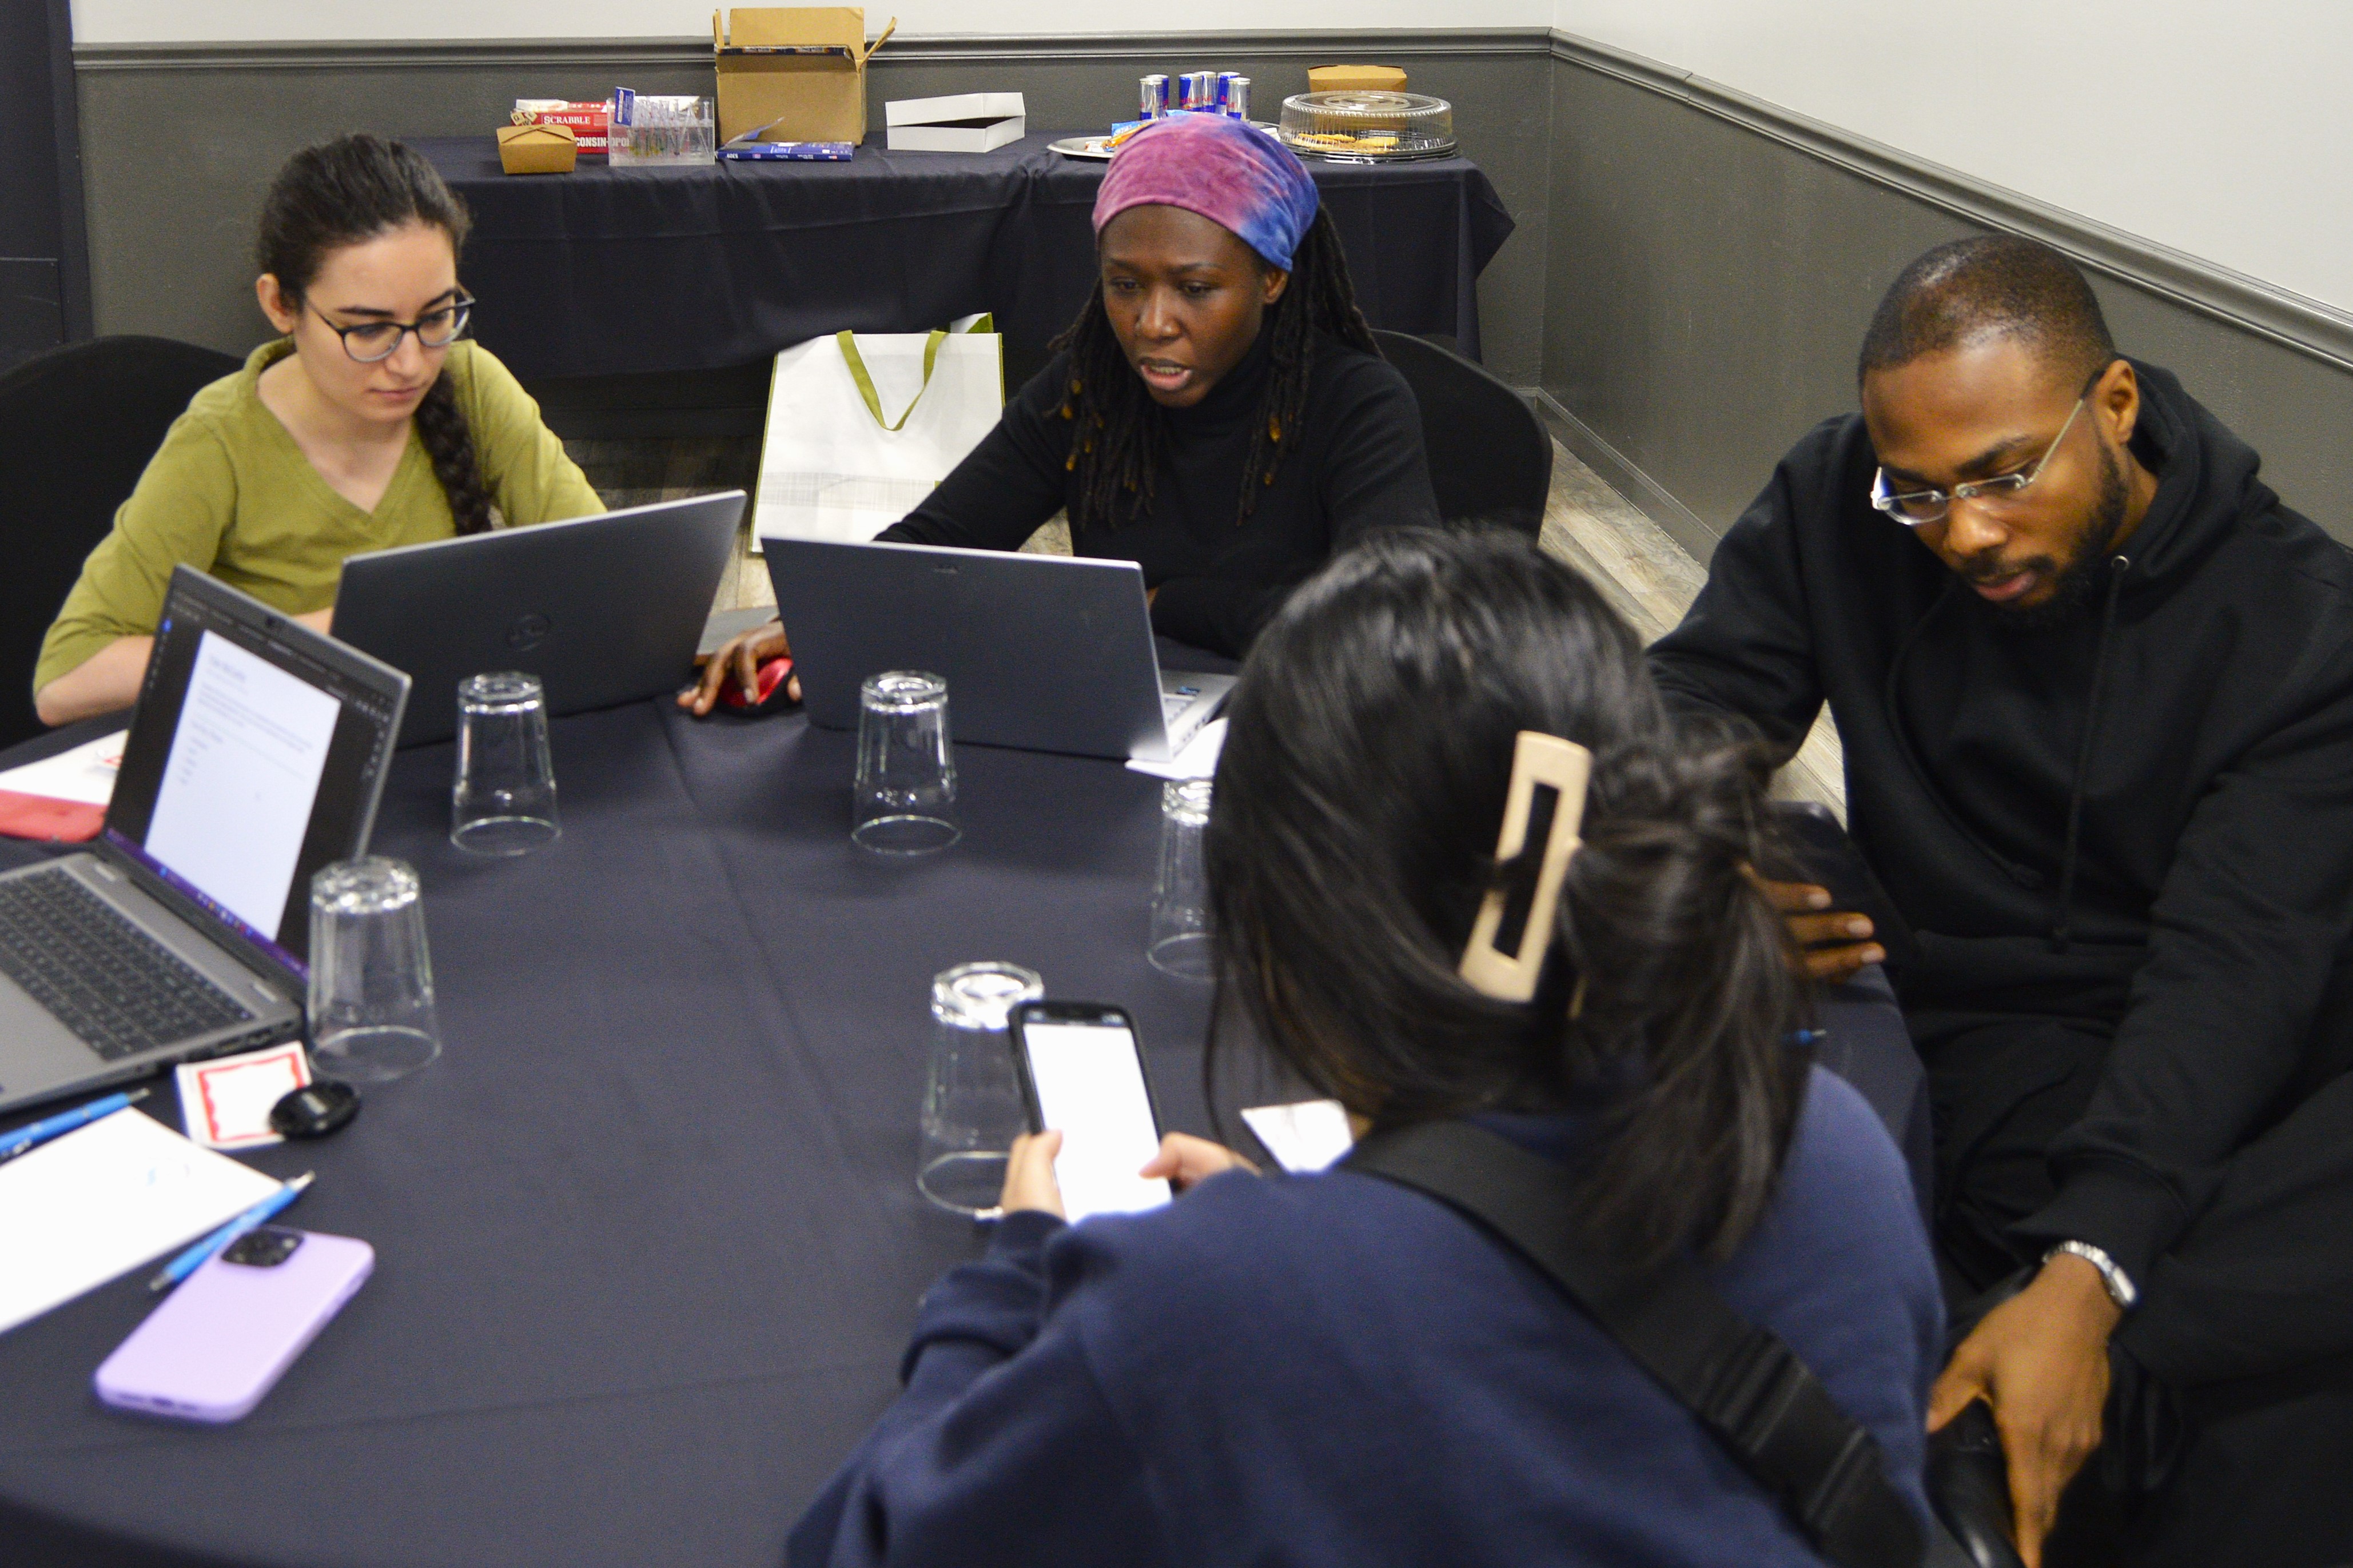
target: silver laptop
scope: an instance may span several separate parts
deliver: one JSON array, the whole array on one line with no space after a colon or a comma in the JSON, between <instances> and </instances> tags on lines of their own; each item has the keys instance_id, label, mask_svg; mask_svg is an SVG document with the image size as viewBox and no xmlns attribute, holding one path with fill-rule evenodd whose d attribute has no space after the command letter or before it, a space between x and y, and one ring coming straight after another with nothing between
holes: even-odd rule
<instances>
[{"instance_id":1,"label":"silver laptop","mask_svg":"<svg viewBox=\"0 0 2353 1568\"><path fill-rule=\"evenodd\" d=\"M1163 671L1158 665L1141 568L1133 562L877 542L851 543L770 537L762 544L809 715L818 726L854 730L859 721L860 683L870 675L893 669L920 669L944 677L950 689L950 730L955 741L1121 759L1167 761L1211 718L1235 683L1233 676Z\"/></svg>"},{"instance_id":2,"label":"silver laptop","mask_svg":"<svg viewBox=\"0 0 2353 1568\"><path fill-rule=\"evenodd\" d=\"M354 555L343 563L332 623L333 637L410 674L417 692L399 740L403 746L450 739L456 729L456 687L465 678L488 671L520 670L541 677L552 716L606 708L675 690L691 678L693 658L734 542L745 493L733 491Z\"/></svg>"},{"instance_id":3,"label":"silver laptop","mask_svg":"<svg viewBox=\"0 0 2353 1568\"><path fill-rule=\"evenodd\" d=\"M407 677L306 627L184 564L175 569L101 833L93 848L0 876L0 1111L145 1073L178 1061L272 1043L298 1035L302 1025L311 875L325 864L365 853L408 689Z\"/></svg>"}]
</instances>

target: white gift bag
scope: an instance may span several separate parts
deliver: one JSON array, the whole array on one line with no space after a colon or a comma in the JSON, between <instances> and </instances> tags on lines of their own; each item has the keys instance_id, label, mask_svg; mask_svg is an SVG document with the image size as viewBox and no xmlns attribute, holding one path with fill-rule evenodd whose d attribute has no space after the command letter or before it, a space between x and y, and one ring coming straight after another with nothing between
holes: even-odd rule
<instances>
[{"instance_id":1,"label":"white gift bag","mask_svg":"<svg viewBox=\"0 0 2353 1568\"><path fill-rule=\"evenodd\" d=\"M983 314L928 333L855 335L846 331L785 349L776 358L754 508L755 535L864 542L916 507L999 420L1004 399L1001 344L990 317Z\"/></svg>"}]
</instances>

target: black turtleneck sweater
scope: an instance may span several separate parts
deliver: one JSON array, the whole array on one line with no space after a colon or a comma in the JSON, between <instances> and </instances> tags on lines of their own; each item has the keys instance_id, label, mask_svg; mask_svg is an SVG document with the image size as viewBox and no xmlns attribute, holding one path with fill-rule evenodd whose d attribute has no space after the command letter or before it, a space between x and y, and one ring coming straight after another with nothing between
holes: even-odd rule
<instances>
[{"instance_id":1,"label":"black turtleneck sweater","mask_svg":"<svg viewBox=\"0 0 2353 1568\"><path fill-rule=\"evenodd\" d=\"M1238 658L1290 591L1331 556L1377 527L1438 522L1414 396L1400 374L1384 361L1323 337L1317 342L1297 447L1283 458L1248 521L1237 522L1242 474L1269 373L1270 336L1262 332L1244 359L1192 409L1158 409L1168 436L1150 508L1115 525L1074 530L1073 547L1081 555L1136 561L1155 595L1152 611L1155 631L1189 645ZM1075 425L1060 415L1069 358L1059 354L1009 402L997 426L915 510L879 536L883 541L1012 551L1076 497L1075 477L1067 466Z\"/></svg>"}]
</instances>

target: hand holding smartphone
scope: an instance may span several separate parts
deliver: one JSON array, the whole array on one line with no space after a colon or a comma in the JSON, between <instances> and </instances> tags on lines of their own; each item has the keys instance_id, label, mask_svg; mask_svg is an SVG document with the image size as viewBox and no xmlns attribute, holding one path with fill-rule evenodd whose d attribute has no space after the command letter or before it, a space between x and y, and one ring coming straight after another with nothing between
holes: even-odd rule
<instances>
[{"instance_id":1,"label":"hand holding smartphone","mask_svg":"<svg viewBox=\"0 0 2353 1568\"><path fill-rule=\"evenodd\" d=\"M1136 1174L1159 1151L1159 1128L1132 1021L1124 1010L1102 1004L1043 1002L1023 1004L1011 1019L1016 1058L1032 1131L1060 1130L1064 1139L1054 1167L1067 1218L1074 1224L1094 1214L1136 1212L1165 1205L1172 1196L1168 1181Z\"/></svg>"},{"instance_id":2,"label":"hand holding smartphone","mask_svg":"<svg viewBox=\"0 0 2353 1568\"><path fill-rule=\"evenodd\" d=\"M94 1374L100 1399L116 1407L216 1424L235 1421L248 1414L371 1273L375 1256L368 1244L353 1238L266 1226L248 1232L194 1271L114 1352Z\"/></svg>"}]
</instances>

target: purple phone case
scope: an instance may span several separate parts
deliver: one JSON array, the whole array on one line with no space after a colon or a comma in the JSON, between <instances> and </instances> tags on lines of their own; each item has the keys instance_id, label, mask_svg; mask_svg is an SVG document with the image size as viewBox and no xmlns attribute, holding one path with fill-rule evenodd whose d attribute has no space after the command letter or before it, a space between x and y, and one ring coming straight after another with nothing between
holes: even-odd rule
<instances>
[{"instance_id":1,"label":"purple phone case","mask_svg":"<svg viewBox=\"0 0 2353 1568\"><path fill-rule=\"evenodd\" d=\"M248 1414L372 1272L373 1247L355 1238L304 1232L302 1245L281 1264L269 1268L248 1267L214 1257L191 1274L114 1352L94 1374L96 1390L101 1401L121 1408L212 1423L232 1422Z\"/></svg>"}]
</instances>

